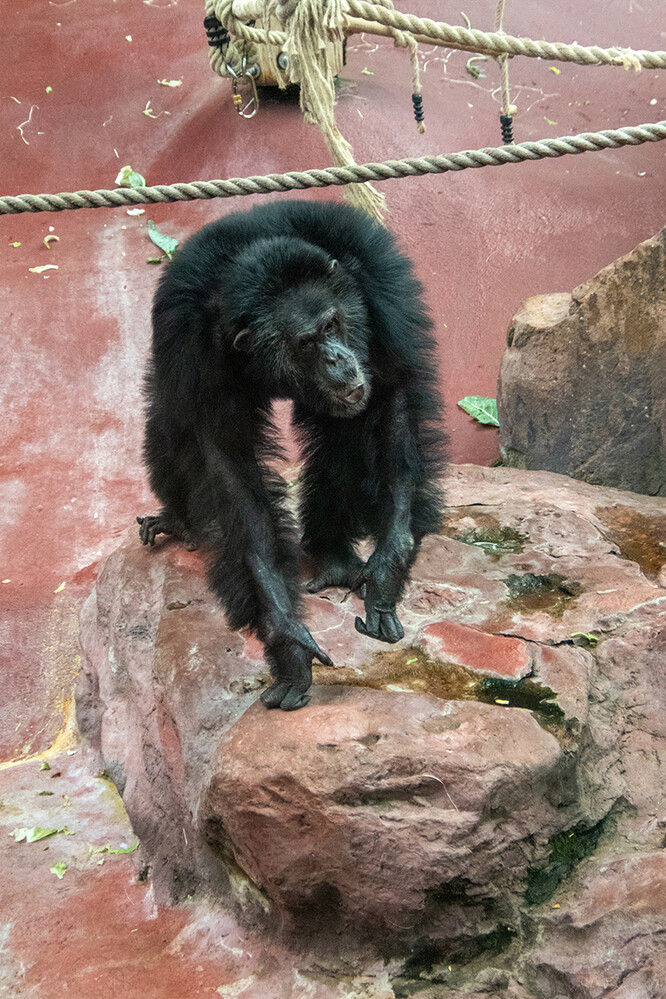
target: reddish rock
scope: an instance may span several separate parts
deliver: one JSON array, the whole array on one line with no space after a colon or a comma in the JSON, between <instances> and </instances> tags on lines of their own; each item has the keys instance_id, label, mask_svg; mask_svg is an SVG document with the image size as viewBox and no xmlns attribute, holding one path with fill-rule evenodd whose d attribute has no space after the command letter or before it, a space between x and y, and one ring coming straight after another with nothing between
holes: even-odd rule
<instances>
[{"instance_id":1,"label":"reddish rock","mask_svg":"<svg viewBox=\"0 0 666 999\"><path fill-rule=\"evenodd\" d=\"M519 680L530 672L533 662L528 645L520 640L489 634L448 621L440 621L434 624L426 626L417 641L428 653L438 659L464 666L486 674L510 680Z\"/></svg>"},{"instance_id":2,"label":"reddish rock","mask_svg":"<svg viewBox=\"0 0 666 999\"><path fill-rule=\"evenodd\" d=\"M666 855L662 852L612 857L588 862L581 873L581 883L575 895L562 898L562 903L543 922L548 928L545 945L537 948L530 957L534 984L540 995L556 995L558 987L564 994L589 999L611 996L615 999L656 999L666 994L666 953L663 942L666 929Z\"/></svg>"},{"instance_id":3,"label":"reddish rock","mask_svg":"<svg viewBox=\"0 0 666 999\"><path fill-rule=\"evenodd\" d=\"M466 918L451 912L438 913L435 898L453 882L466 885L479 919L483 907L499 897L508 916L513 896L520 896L528 859L536 859L541 851L526 845L530 837L544 841L571 818L568 765L554 736L543 730L527 710L498 710L489 705L331 686L309 711L268 717L259 703L243 715L221 742L199 813L200 827L215 846L232 852L237 863L277 906L308 919L320 908L322 919L349 921L360 931L395 937L397 927L409 925L414 929L425 918L429 934L458 937Z\"/></svg>"},{"instance_id":4,"label":"reddish rock","mask_svg":"<svg viewBox=\"0 0 666 999\"><path fill-rule=\"evenodd\" d=\"M548 469L590 482L650 494L666 494L666 247L666 229L609 266L570 294L539 295L524 302L510 325L499 381L500 448L505 464L526 469Z\"/></svg>"},{"instance_id":5,"label":"reddish rock","mask_svg":"<svg viewBox=\"0 0 666 999\"><path fill-rule=\"evenodd\" d=\"M311 705L296 714L268 713L255 701L267 678L259 643L249 634L231 634L206 588L199 558L169 542L147 552L133 534L105 564L81 620L84 670L78 692L78 717L91 760L115 779L142 844L136 861L150 873L157 898L192 896L233 904L253 926L307 929L313 955L332 941L347 954L373 933L406 957L403 978L460 994L556 999L570 988L561 970L566 954L586 949L587 923L569 920L563 936L557 921L565 911L590 913L601 896L554 855L557 836L604 829L597 852L654 856L663 844L666 726L663 662L666 655L666 591L663 585L663 501L581 483L550 473L468 467L452 468L447 487L450 504L441 535L426 539L400 610L407 638L396 647L383 646L353 631L359 601L338 589L306 598L307 622L338 668L316 667ZM655 910L631 973L637 983L659 967L654 942L666 927ZM524 897L525 885L537 875L550 885L560 909ZM610 948L615 916L599 922L598 949ZM629 919L611 946L631 954Z\"/></svg>"}]
</instances>

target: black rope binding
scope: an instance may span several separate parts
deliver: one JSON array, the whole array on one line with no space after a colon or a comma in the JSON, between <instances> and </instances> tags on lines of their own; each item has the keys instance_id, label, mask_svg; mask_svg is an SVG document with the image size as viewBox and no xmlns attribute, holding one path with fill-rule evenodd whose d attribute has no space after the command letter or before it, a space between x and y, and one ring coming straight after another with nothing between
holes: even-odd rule
<instances>
[{"instance_id":1,"label":"black rope binding","mask_svg":"<svg viewBox=\"0 0 666 999\"><path fill-rule=\"evenodd\" d=\"M230 36L228 32L222 25L215 14L209 14L203 21L204 26L208 39L208 45L212 47L218 47L223 53L230 41Z\"/></svg>"},{"instance_id":2,"label":"black rope binding","mask_svg":"<svg viewBox=\"0 0 666 999\"><path fill-rule=\"evenodd\" d=\"M412 93L413 110L415 120L418 124L424 121L423 101L421 93Z\"/></svg>"},{"instance_id":3,"label":"black rope binding","mask_svg":"<svg viewBox=\"0 0 666 999\"><path fill-rule=\"evenodd\" d=\"M505 115L501 114L500 119L502 139L504 144L514 144L513 127L513 117L510 115Z\"/></svg>"}]
</instances>

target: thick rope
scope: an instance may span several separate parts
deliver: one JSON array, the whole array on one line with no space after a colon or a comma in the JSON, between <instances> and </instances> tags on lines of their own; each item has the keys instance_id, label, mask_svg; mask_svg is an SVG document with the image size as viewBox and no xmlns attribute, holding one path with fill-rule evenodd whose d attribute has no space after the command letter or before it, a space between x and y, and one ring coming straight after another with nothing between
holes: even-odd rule
<instances>
[{"instance_id":1,"label":"thick rope","mask_svg":"<svg viewBox=\"0 0 666 999\"><path fill-rule=\"evenodd\" d=\"M9 196L0 198L0 215L29 212L54 211L209 199L337 186L368 181L375 182L404 177L432 174L546 158L659 141L666 139L666 121L636 126L477 150L470 150L448 155L437 155L345 167L337 167L263 176L140 188L90 191L79 191L75 193Z\"/></svg>"},{"instance_id":2,"label":"thick rope","mask_svg":"<svg viewBox=\"0 0 666 999\"><path fill-rule=\"evenodd\" d=\"M458 26L405 14L364 0L345 0L342 28L345 32L355 31L354 17L367 22L357 29L372 32L371 22L388 28L411 32L424 40L494 56L503 54L516 55L590 65L622 65L626 68L666 68L666 52L614 47L607 49L597 46L586 47L578 44L554 43L516 37L501 33L487 33L480 30ZM207 0L207 11L209 6L216 12L219 19L230 32L256 43L283 46L285 38L285 32L267 31L248 26L232 17L230 0Z\"/></svg>"},{"instance_id":3,"label":"thick rope","mask_svg":"<svg viewBox=\"0 0 666 999\"><path fill-rule=\"evenodd\" d=\"M453 42L458 47L483 51L491 55L498 55L503 53L587 64L620 64L628 67L666 68L666 52L635 51L616 47L605 49L597 46L587 47L578 44L554 43L514 37L500 32L488 33L475 29L452 25L406 14L361 0L346 0L345 7L349 14L443 42Z\"/></svg>"}]
</instances>

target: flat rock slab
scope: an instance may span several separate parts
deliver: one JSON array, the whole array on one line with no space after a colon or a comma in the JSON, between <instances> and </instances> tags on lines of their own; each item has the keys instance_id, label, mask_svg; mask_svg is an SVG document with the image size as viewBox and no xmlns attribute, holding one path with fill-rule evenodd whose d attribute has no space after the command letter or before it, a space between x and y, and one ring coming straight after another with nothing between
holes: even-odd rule
<instances>
[{"instance_id":1,"label":"flat rock slab","mask_svg":"<svg viewBox=\"0 0 666 999\"><path fill-rule=\"evenodd\" d=\"M203 898L233 905L248 923L306 935L314 949L334 939L349 952L362 944L410 955L395 982L430 979L441 988L476 988L509 996L597 995L574 970L565 989L561 961L587 927L578 917L562 930L562 914L594 908L598 883L576 877L583 866L631 852L648 858L663 845L666 729L662 672L666 618L666 504L661 500L588 485L552 473L456 466L446 484L449 506L440 535L426 538L400 611L406 638L397 646L383 646L354 632L353 620L363 605L340 589L305 598L307 619L314 636L336 661L336 669L316 667L311 704L297 713L267 712L256 698L269 679L259 644L251 634L230 632L206 588L200 557L168 542L146 551L132 532L105 566L82 614L81 635L85 664L78 690L78 718L91 764L106 770L120 789L141 846L139 856L159 898ZM596 930L600 947L621 955L632 932L631 906L619 906ZM666 930L665 914L654 911L646 931L651 940ZM657 953L646 945L632 966L638 976ZM501 969L502 960L522 969L520 982ZM630 892L630 867L617 869ZM532 946L534 927L541 927L539 952ZM608 969L608 988L622 986Z\"/></svg>"}]
</instances>

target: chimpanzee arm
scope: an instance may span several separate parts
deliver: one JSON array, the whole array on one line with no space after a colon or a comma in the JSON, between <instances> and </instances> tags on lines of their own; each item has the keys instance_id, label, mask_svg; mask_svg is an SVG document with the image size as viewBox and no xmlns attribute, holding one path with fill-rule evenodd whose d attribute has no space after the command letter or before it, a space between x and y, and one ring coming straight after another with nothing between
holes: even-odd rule
<instances>
[{"instance_id":1,"label":"chimpanzee arm","mask_svg":"<svg viewBox=\"0 0 666 999\"><path fill-rule=\"evenodd\" d=\"M382 455L381 470L381 519L376 548L363 569L362 580L365 584L365 602L366 622L357 616L355 624L360 633L392 644L404 637L404 630L396 614L396 604L400 598L417 553L421 538L414 537L412 516L417 484L422 475L422 462L414 429L410 425L406 394L403 390L397 390L387 405L384 419L379 425L378 449Z\"/></svg>"},{"instance_id":2,"label":"chimpanzee arm","mask_svg":"<svg viewBox=\"0 0 666 999\"><path fill-rule=\"evenodd\" d=\"M300 618L298 603L297 559L295 545L287 515L280 505L276 481L271 489L250 449L233 449L233 457L222 448L212 435L204 430L197 434L204 460L209 496L214 497L213 519L223 528L224 544L213 547L213 558L209 573L213 588L226 607L232 625L250 624L265 645L265 653L276 682L261 695L265 706L292 710L308 704L306 692L311 684L311 668L313 656L326 665L332 665L331 660L319 647Z\"/></svg>"}]
</instances>

